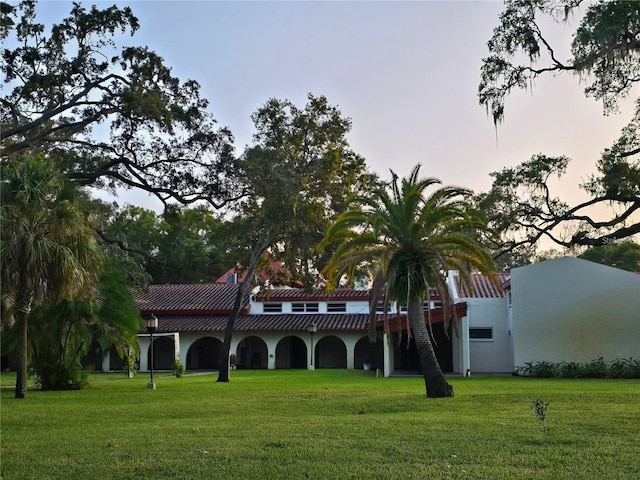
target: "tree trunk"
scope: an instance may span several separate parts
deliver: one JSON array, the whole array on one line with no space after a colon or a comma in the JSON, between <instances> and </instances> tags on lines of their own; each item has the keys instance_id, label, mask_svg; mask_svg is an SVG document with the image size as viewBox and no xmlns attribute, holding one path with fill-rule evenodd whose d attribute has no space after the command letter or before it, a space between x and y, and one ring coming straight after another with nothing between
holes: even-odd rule
<instances>
[{"instance_id":1,"label":"tree trunk","mask_svg":"<svg viewBox=\"0 0 640 480\"><path fill-rule=\"evenodd\" d=\"M239 286L234 303L233 309L227 320L223 345L221 353L219 374L217 382L229 382L229 362L230 350L235 321L239 315L242 304L250 283L250 278L253 274L253 270L250 266L245 277Z\"/></svg>"},{"instance_id":2,"label":"tree trunk","mask_svg":"<svg viewBox=\"0 0 640 480\"><path fill-rule=\"evenodd\" d=\"M426 396L431 398L440 397L453 397L453 388L447 381L438 363L433 346L425 322L421 299L417 298L410 298L408 304L408 313L413 331L414 339L419 357L426 388Z\"/></svg>"},{"instance_id":3,"label":"tree trunk","mask_svg":"<svg viewBox=\"0 0 640 480\"><path fill-rule=\"evenodd\" d=\"M16 325L18 332L17 365L16 366L16 376L15 399L26 399L27 391L28 365L28 320L31 308L31 295L24 293L18 293L16 300Z\"/></svg>"},{"instance_id":4,"label":"tree trunk","mask_svg":"<svg viewBox=\"0 0 640 480\"><path fill-rule=\"evenodd\" d=\"M234 307L228 319L225 330L225 335L220 360L220 368L217 382L229 382L229 362L230 350L235 321L239 315L244 299L248 292L251 284L251 280L259 259L271 244L276 236L276 229L274 225L267 225L263 230L254 248L249 264L248 269L243 280L240 285L234 303Z\"/></svg>"}]
</instances>

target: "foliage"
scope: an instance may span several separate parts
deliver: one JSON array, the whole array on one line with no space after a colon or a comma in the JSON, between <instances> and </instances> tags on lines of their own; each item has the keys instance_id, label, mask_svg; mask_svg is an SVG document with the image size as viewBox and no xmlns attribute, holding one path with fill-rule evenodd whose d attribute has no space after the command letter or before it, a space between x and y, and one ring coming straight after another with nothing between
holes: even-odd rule
<instances>
[{"instance_id":1,"label":"foliage","mask_svg":"<svg viewBox=\"0 0 640 480\"><path fill-rule=\"evenodd\" d=\"M582 0L508 0L488 46L490 55L483 60L479 90L479 102L487 108L496 124L504 119L505 99L515 89L529 89L538 76L568 72L579 76L585 83L585 95L602 100L605 113L615 111L619 100L629 95L640 79L640 3L624 1L597 1L589 4L574 34L571 46L571 58L567 61L560 60L542 28L545 17L565 24L582 4ZM640 224L634 216L640 208L640 99L638 99L633 117L613 146L605 150L597 163L598 173L582 186L593 198L576 205L570 205L553 196L548 181L551 177L564 175L569 159L563 156L555 157L539 154L518 166L493 173L494 180L492 189L481 197L481 205L489 211L492 223L506 235L502 251L508 251L532 244L545 237L562 246L599 246L640 233ZM592 214L594 206L611 207L611 218L598 221Z\"/></svg>"},{"instance_id":2,"label":"foliage","mask_svg":"<svg viewBox=\"0 0 640 480\"><path fill-rule=\"evenodd\" d=\"M3 291L11 300L17 335L15 364L17 369L16 398L25 398L28 358L28 322L32 307L74 295L79 297L92 295L101 263L102 253L95 240L94 235L76 201L75 190L68 184L50 161L40 156L15 157L12 161L1 163L2 195L0 210L0 260Z\"/></svg>"},{"instance_id":3,"label":"foliage","mask_svg":"<svg viewBox=\"0 0 640 480\"><path fill-rule=\"evenodd\" d=\"M0 374L2 450L2 474L7 480L45 478L168 478L211 479L212 474L229 479L264 478L397 478L532 479L574 480L594 477L630 480L640 477L637 440L640 417L639 380L551 380L501 376L451 377L457 395L453 401L425 403L420 393L423 381L418 377L376 378L372 371L319 369L311 373L305 370L233 371L233 384L216 383L214 375L186 375L179 379L166 372L161 387L153 391L145 389L148 375L126 380L126 374L91 374L91 387L78 392L32 392L29 402L16 403L10 396L15 374ZM553 400L553 435L549 436L547 449L539 439L539 426L527 405L538 396ZM365 407L367 415L351 414Z\"/></svg>"},{"instance_id":4,"label":"foliage","mask_svg":"<svg viewBox=\"0 0 640 480\"><path fill-rule=\"evenodd\" d=\"M157 284L178 283L203 283L212 282L232 266L229 262L230 242L229 223L224 221L205 207L190 208L174 206L167 207L163 214L157 214L151 210L129 205L111 213L108 219L103 220L100 229L105 240L116 247L134 262L142 266L153 282Z\"/></svg>"},{"instance_id":5,"label":"foliage","mask_svg":"<svg viewBox=\"0 0 640 480\"><path fill-rule=\"evenodd\" d=\"M244 188L248 195L235 205L235 212L241 220L240 245L245 247L249 258L245 277L239 287L233 310L227 323L220 364L226 366L220 370L219 381L225 382L229 380L228 359L234 322L248 293L253 274L260 260L268 250L276 260L282 260L292 276L292 282L301 282L306 289L317 285L319 268L329 251L316 250L329 224L346 207L345 200L350 194L364 192L377 182L376 176L367 172L363 158L353 152L349 146L346 138L352 123L323 96L317 97L309 94L307 103L303 109L286 100L271 99L251 116L256 128L253 146L247 149L237 163L238 174L244 181Z\"/></svg>"},{"instance_id":6,"label":"foliage","mask_svg":"<svg viewBox=\"0 0 640 480\"><path fill-rule=\"evenodd\" d=\"M177 358L172 367L175 377L178 378L182 377L185 372L185 368L184 366L179 359L178 360Z\"/></svg>"},{"instance_id":7,"label":"foliage","mask_svg":"<svg viewBox=\"0 0 640 480\"><path fill-rule=\"evenodd\" d=\"M142 325L139 311L132 294L134 286L127 276L126 266L110 257L106 263L98 283L97 314L89 326L93 343L98 345L100 358L104 357L112 347L121 358L130 357L136 358L139 348L137 334Z\"/></svg>"},{"instance_id":8,"label":"foliage","mask_svg":"<svg viewBox=\"0 0 640 480\"><path fill-rule=\"evenodd\" d=\"M448 270L459 270L462 281L469 285L471 272L478 270L495 276L495 263L476 241L477 232L486 230L486 220L480 211L472 209L468 201L470 194L468 190L456 187L442 187L427 195L425 190L441 182L433 178L419 179L419 164L408 177L401 180L394 173L390 188L378 188L370 196L356 196L351 201L350 208L331 225L320 248L333 244L337 247L324 270L329 288L334 288L345 275L351 282L356 267L366 263L374 268L372 293L370 304L370 338L373 339L376 306L379 299L394 300L408 307L408 319L412 326L421 364L428 396L449 396L453 394L439 366L424 322L422 304L433 288L437 291L447 310L452 310L447 283ZM453 313L446 314L447 321Z\"/></svg>"},{"instance_id":9,"label":"foliage","mask_svg":"<svg viewBox=\"0 0 640 480\"><path fill-rule=\"evenodd\" d=\"M587 260L625 270L635 272L640 271L640 244L630 241L615 242L598 247L591 247L582 253L577 257Z\"/></svg>"},{"instance_id":10,"label":"foliage","mask_svg":"<svg viewBox=\"0 0 640 480\"><path fill-rule=\"evenodd\" d=\"M99 363L112 346L121 358L135 354L139 348L136 335L141 326L140 316L131 292L132 285L127 281L125 271L112 261L107 261L97 286L97 301L93 298L66 298L59 301L50 301L40 308L33 310L29 320L29 333L32 355L32 368L42 388L46 390L69 389L80 389L86 385L86 374L82 372L89 366L90 360L97 359Z\"/></svg>"},{"instance_id":11,"label":"foliage","mask_svg":"<svg viewBox=\"0 0 640 480\"><path fill-rule=\"evenodd\" d=\"M542 378L625 378L640 378L640 361L632 358L627 359L617 358L608 362L601 357L586 363L568 362L553 362L543 361L526 363L524 367L518 367L517 372L522 375L531 377Z\"/></svg>"},{"instance_id":12,"label":"foliage","mask_svg":"<svg viewBox=\"0 0 640 480\"><path fill-rule=\"evenodd\" d=\"M215 121L206 110L208 102L200 96L200 85L192 79L182 82L173 75L160 56L147 47L125 47L118 51L115 44L119 34L135 34L140 24L129 7L87 8L79 2L73 4L70 14L49 29L37 20L36 1L26 0L14 6L2 1L3 19L0 34L4 47L0 66L5 84L0 121L3 158L19 153L41 152L54 159L65 174L78 184L109 188L136 188L152 193L164 202L172 199L182 203L205 201L219 207L239 192L234 189L233 174L229 169L233 162L232 135L227 129L216 129Z\"/></svg>"},{"instance_id":13,"label":"foliage","mask_svg":"<svg viewBox=\"0 0 640 480\"><path fill-rule=\"evenodd\" d=\"M39 361L35 366L36 385L43 390L78 390L88 385L88 372L82 369L80 361L76 359L64 359L61 361L50 362L46 361Z\"/></svg>"},{"instance_id":14,"label":"foliage","mask_svg":"<svg viewBox=\"0 0 640 480\"><path fill-rule=\"evenodd\" d=\"M64 299L58 302L51 302L36 310L30 315L29 335L32 351L32 368L37 378L37 382L43 390L79 389L86 385L86 376L82 371L81 359L87 353L92 341L92 335L89 327L96 315L96 305L89 300Z\"/></svg>"},{"instance_id":15,"label":"foliage","mask_svg":"<svg viewBox=\"0 0 640 480\"><path fill-rule=\"evenodd\" d=\"M545 402L542 397L538 397L531 403L530 407L534 412L541 424L543 432L544 444L547 445L547 433L546 422L545 424L548 409L551 402Z\"/></svg>"},{"instance_id":16,"label":"foliage","mask_svg":"<svg viewBox=\"0 0 640 480\"><path fill-rule=\"evenodd\" d=\"M367 170L364 159L351 150L346 137L351 128L351 120L343 115L336 106L330 105L326 97L309 94L307 104L301 109L288 100L270 99L252 115L255 126L254 143L238 162L239 173L246 182L245 189L250 193L236 208L239 217L244 218L250 246L254 245L262 225L277 225L277 241L270 245L274 257L283 262L293 275L292 280L301 282L306 288L314 288L318 283L317 269L321 268L328 258L330 251L319 251L317 247L330 223L346 209L346 201L349 196L371 190L377 183L377 178Z\"/></svg>"}]
</instances>

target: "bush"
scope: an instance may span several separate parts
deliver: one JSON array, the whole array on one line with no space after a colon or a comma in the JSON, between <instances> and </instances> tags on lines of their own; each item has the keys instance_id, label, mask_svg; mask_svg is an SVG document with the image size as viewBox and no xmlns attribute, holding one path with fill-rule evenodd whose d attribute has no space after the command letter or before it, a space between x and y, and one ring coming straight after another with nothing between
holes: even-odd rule
<instances>
[{"instance_id":1,"label":"bush","mask_svg":"<svg viewBox=\"0 0 640 480\"><path fill-rule=\"evenodd\" d=\"M64 361L60 362L41 362L33 366L36 379L36 384L43 390L78 390L84 387L88 384L88 372L83 370L79 361Z\"/></svg>"},{"instance_id":2,"label":"bush","mask_svg":"<svg viewBox=\"0 0 640 480\"><path fill-rule=\"evenodd\" d=\"M589 362L582 364L575 362L560 362L556 363L545 361L526 363L524 367L516 367L516 373L525 376L540 378L640 378L640 361L632 358L626 359L617 358L607 363L602 357L600 357Z\"/></svg>"},{"instance_id":3,"label":"bush","mask_svg":"<svg viewBox=\"0 0 640 480\"><path fill-rule=\"evenodd\" d=\"M178 358L174 363L173 366L174 375L178 378L179 378L184 374L185 370L185 368Z\"/></svg>"},{"instance_id":4,"label":"bush","mask_svg":"<svg viewBox=\"0 0 640 480\"><path fill-rule=\"evenodd\" d=\"M553 378L556 374L554 364L550 362L543 361L533 363L535 362L526 363L524 367L518 367L517 370L519 374L526 376L530 376L538 378Z\"/></svg>"}]
</instances>

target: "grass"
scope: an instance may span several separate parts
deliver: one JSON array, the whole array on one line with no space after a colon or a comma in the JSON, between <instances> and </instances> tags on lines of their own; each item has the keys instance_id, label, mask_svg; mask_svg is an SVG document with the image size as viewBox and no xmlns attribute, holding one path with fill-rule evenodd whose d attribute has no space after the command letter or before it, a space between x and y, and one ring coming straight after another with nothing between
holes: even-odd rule
<instances>
[{"instance_id":1,"label":"grass","mask_svg":"<svg viewBox=\"0 0 640 480\"><path fill-rule=\"evenodd\" d=\"M570 380L505 377L451 378L456 395L453 399L426 399L421 378L376 378L374 373L355 370L277 371L233 371L231 383L216 383L217 375L156 376L156 391L144 389L149 378L142 374L131 380L120 374L93 374L91 386L81 391L49 392L30 389L27 400L13 400L13 375L1 374L1 479L216 479L266 479L287 478L342 479L453 478L476 479L640 479L640 380ZM529 405L538 396L550 402L547 418L547 446L539 422Z\"/></svg>"}]
</instances>

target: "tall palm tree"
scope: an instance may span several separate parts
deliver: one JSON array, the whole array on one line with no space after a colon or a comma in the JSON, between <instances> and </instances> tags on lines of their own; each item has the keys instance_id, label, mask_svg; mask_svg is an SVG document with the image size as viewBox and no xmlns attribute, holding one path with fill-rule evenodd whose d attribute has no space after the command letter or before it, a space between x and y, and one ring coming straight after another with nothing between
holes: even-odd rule
<instances>
[{"instance_id":1,"label":"tall palm tree","mask_svg":"<svg viewBox=\"0 0 640 480\"><path fill-rule=\"evenodd\" d=\"M26 398L28 354L28 320L32 307L40 304L47 299L58 299L70 294L90 293L95 281L94 267L98 266L102 257L94 236L74 202L74 191L65 181L59 170L48 160L41 156L26 156L2 161L2 196L0 210L0 261L3 289L11 297L18 336L16 367L17 371L15 398Z\"/></svg>"},{"instance_id":2,"label":"tall palm tree","mask_svg":"<svg viewBox=\"0 0 640 480\"><path fill-rule=\"evenodd\" d=\"M342 214L326 233L323 246L336 243L337 248L323 271L331 289L346 274L352 278L356 268L364 265L373 266L375 271L371 301L371 322L375 321L375 306L380 296L407 306L408 323L412 328L425 382L427 398L453 396L453 390L439 366L426 324L422 306L431 289L436 289L448 310L452 312L446 280L449 269L459 270L463 281L469 285L472 271L480 271L491 275L495 275L495 265L492 259L475 240L476 232L488 230L482 213L471 209L465 199L471 194L468 190L452 186L440 187L427 196L426 189L441 182L433 178L420 179L418 164L408 177L400 182L394 172L390 187L375 190L371 196L353 198L351 209Z\"/></svg>"}]
</instances>

